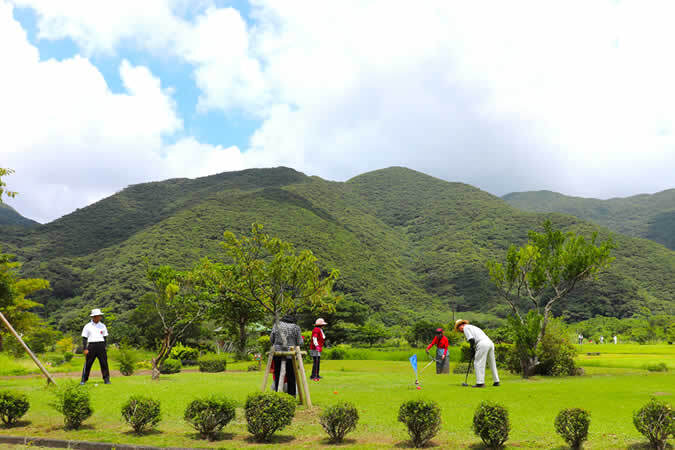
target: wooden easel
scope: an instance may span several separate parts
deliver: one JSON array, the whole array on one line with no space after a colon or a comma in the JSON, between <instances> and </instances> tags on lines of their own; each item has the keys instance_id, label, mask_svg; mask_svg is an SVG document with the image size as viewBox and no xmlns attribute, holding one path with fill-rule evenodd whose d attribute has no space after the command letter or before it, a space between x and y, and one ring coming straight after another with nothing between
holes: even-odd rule
<instances>
[{"instance_id":1,"label":"wooden easel","mask_svg":"<svg viewBox=\"0 0 675 450\"><path fill-rule=\"evenodd\" d=\"M264 392L266 388L268 379L274 356L292 356L291 360L297 387L296 391L301 404L308 407L312 407L308 381L305 372L302 357L307 353L300 350L300 347L292 347L291 351L279 351L271 350L268 355L268 359L261 390ZM279 380L277 380L277 390L283 389L283 383L286 373L286 368L288 360L284 358L281 366Z\"/></svg>"}]
</instances>

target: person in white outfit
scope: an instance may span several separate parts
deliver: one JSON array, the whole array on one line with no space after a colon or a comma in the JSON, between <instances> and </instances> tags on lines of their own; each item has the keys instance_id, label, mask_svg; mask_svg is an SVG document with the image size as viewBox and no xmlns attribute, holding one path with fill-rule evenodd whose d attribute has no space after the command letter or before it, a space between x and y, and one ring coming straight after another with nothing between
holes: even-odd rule
<instances>
[{"instance_id":1,"label":"person in white outfit","mask_svg":"<svg viewBox=\"0 0 675 450\"><path fill-rule=\"evenodd\" d=\"M471 387L480 388L485 387L485 372L486 362L489 363L493 379L493 386L500 386L500 381L496 365L494 344L486 334L479 328L471 324L466 320L460 319L455 322L455 331L459 332L464 334L471 347L474 360L474 368L476 376L476 384Z\"/></svg>"}]
</instances>

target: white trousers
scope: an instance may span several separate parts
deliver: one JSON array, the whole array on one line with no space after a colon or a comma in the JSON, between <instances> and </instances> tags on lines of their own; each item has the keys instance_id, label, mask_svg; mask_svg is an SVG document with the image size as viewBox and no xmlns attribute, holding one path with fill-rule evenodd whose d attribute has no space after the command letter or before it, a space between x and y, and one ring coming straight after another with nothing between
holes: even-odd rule
<instances>
[{"instance_id":1,"label":"white trousers","mask_svg":"<svg viewBox=\"0 0 675 450\"><path fill-rule=\"evenodd\" d=\"M476 384L484 384L485 380L485 373L486 361L489 362L490 368L494 382L499 382L499 379L495 357L495 351L493 342L489 338L476 343L476 351L474 363L474 367L476 376Z\"/></svg>"}]
</instances>

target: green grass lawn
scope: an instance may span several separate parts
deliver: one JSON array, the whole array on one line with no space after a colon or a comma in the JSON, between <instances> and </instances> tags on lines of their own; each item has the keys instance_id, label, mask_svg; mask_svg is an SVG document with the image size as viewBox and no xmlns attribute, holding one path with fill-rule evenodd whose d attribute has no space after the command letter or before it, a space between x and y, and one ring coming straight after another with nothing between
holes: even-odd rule
<instances>
[{"instance_id":1,"label":"green grass lawn","mask_svg":"<svg viewBox=\"0 0 675 450\"><path fill-rule=\"evenodd\" d=\"M492 400L504 404L509 410L512 430L508 444L509 448L564 448L564 442L554 433L553 422L559 410L566 407L581 407L591 411L592 420L587 448L626 448L647 442L632 426L632 413L654 396L673 403L675 379L671 372L651 373L641 369L634 361L671 363L675 354L672 346L636 346L644 355L617 352L614 358L605 353L600 357L609 367L598 366L581 354L578 361L586 370L586 376L561 378L537 377L527 380L502 372L502 387L489 387L481 390L461 387L462 375L435 375L431 366L421 376L422 390L415 390L413 373L408 363L399 361L362 361L350 360L322 362L322 382L310 382L314 409L299 408L293 424L280 432L273 446L318 447L326 445L324 433L317 420L320 409L340 399L356 403L361 416L359 425L344 448L384 447L405 445L407 438L404 426L396 421L398 407L404 401L417 398L431 399L439 402L443 411L443 427L433 443L444 448L479 447L480 440L472 434L471 425L473 412L481 400ZM41 378L0 378L0 388L27 392L32 406L20 427L0 430L2 434L37 436L121 443L167 446L234 447L260 445L250 441L241 407L248 393L258 391L262 378L262 372L229 372L217 374L191 372L164 376L156 383L147 375L113 378L113 385L102 385L99 374L93 374L88 386L92 394L94 414L80 431L63 431L61 416L49 407L52 397ZM221 440L213 442L199 440L182 418L185 407L192 398L213 393L224 394L240 404L235 422L227 426ZM131 394L145 394L161 400L163 417L157 432L141 436L133 435L121 420L120 407Z\"/></svg>"}]
</instances>

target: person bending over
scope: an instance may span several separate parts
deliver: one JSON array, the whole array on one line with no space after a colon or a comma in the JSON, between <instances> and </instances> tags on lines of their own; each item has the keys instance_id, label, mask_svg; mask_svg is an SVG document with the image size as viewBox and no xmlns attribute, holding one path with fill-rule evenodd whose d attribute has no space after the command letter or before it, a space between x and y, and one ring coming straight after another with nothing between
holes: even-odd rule
<instances>
[{"instance_id":1,"label":"person bending over","mask_svg":"<svg viewBox=\"0 0 675 450\"><path fill-rule=\"evenodd\" d=\"M476 384L471 387L480 388L485 386L485 372L486 360L489 364L493 379L493 386L499 386L500 384L495 357L495 351L494 344L484 332L479 328L469 324L469 321L460 319L456 321L454 329L457 331L464 334L471 347L472 357L474 361L474 367L476 378Z\"/></svg>"}]
</instances>

